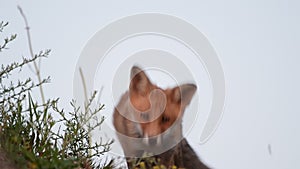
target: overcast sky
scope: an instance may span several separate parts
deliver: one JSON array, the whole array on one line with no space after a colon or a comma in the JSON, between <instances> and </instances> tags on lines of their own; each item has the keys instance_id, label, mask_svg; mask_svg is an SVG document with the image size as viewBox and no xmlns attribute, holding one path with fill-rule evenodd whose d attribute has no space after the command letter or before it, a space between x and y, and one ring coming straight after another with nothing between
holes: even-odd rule
<instances>
[{"instance_id":1,"label":"overcast sky","mask_svg":"<svg viewBox=\"0 0 300 169\"><path fill-rule=\"evenodd\" d=\"M187 2L170 0L162 1L153 0L148 2L142 1L73 1L69 0L63 1L54 0L45 2L29 0L25 1L0 1L0 20L9 21L10 25L5 31L5 35L12 33L18 33L18 39L10 45L11 50L0 54L0 63L7 63L22 56L28 56L28 50L23 20L17 9L17 5L21 6L27 17L30 25L34 50L37 52L44 49L52 49L50 57L42 62L42 72L44 76L51 75L52 83L46 86L46 97L61 97L61 106L67 107L73 96L73 79L76 65L83 48L92 37L105 26L121 18L136 14L153 12L171 15L182 19L191 24L204 34L216 51L224 71L226 86L226 99L223 117L214 135L204 144L198 144L199 131L196 127L188 137L190 142L204 161L214 168L227 169L247 169L258 168L265 169L300 168L299 154L300 146L300 118L299 103L300 87L299 73L300 53L299 49L300 43L300 3L296 0L267 0L263 1L255 0L242 1L234 0L208 2L200 1L191 1ZM107 105L106 115L111 114L112 105ZM108 66L116 66L114 62L109 62ZM199 93L200 100L205 96ZM199 84L200 79L193 79ZM153 72L152 77L157 78ZM200 119L199 123L205 121Z\"/></svg>"}]
</instances>

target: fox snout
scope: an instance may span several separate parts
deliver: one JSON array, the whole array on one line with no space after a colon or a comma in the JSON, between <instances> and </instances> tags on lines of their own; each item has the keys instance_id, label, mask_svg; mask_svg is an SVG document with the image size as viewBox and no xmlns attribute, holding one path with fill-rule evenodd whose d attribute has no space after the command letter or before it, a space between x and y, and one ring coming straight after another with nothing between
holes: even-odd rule
<instances>
[{"instance_id":1,"label":"fox snout","mask_svg":"<svg viewBox=\"0 0 300 169\"><path fill-rule=\"evenodd\" d=\"M144 137L143 142L145 144L149 146L160 146L162 142L161 139L161 135L157 135L159 136L151 137Z\"/></svg>"},{"instance_id":2,"label":"fox snout","mask_svg":"<svg viewBox=\"0 0 300 169\"><path fill-rule=\"evenodd\" d=\"M141 133L140 133L143 139L143 143L149 146L152 146L161 145L162 140L161 136L162 132L160 126L159 126L152 122L153 123L139 124L142 130L141 129Z\"/></svg>"}]
</instances>

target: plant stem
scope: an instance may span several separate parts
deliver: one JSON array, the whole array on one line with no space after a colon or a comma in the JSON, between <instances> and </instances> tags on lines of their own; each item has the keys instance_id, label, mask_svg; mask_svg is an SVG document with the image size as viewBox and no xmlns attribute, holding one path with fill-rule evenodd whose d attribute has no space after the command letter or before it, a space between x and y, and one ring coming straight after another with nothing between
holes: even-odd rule
<instances>
[{"instance_id":1,"label":"plant stem","mask_svg":"<svg viewBox=\"0 0 300 169\"><path fill-rule=\"evenodd\" d=\"M28 22L26 17L22 10L22 9L19 5L18 7L19 11L22 16L24 20L25 24L26 27L24 28L26 29L28 42L30 54L33 59L34 57L33 49L32 45L30 33L30 27L28 26ZM36 61L33 61L35 72L37 76L39 84L40 82L41 84L42 80L40 74L40 69L37 64ZM39 85L40 92L42 100L42 103L45 104L45 99L43 90L43 86L41 85Z\"/></svg>"},{"instance_id":2,"label":"plant stem","mask_svg":"<svg viewBox=\"0 0 300 169\"><path fill-rule=\"evenodd\" d=\"M79 70L83 86L85 98L84 104L84 108L86 108L87 103L88 104L87 90L84 76L83 72L80 66ZM89 132L89 143L91 147L92 142L91 135ZM88 150L89 155L91 155L92 151L91 153L91 150ZM88 109L86 109L85 112L85 113L89 113Z\"/></svg>"}]
</instances>

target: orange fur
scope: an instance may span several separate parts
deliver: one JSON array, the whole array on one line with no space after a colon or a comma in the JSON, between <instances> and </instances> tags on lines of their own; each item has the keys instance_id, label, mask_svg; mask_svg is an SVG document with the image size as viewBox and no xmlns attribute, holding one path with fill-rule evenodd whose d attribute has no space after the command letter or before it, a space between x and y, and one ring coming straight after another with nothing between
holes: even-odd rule
<instances>
[{"instance_id":1,"label":"orange fur","mask_svg":"<svg viewBox=\"0 0 300 169\"><path fill-rule=\"evenodd\" d=\"M143 152L158 153L158 158L159 157L165 160L163 162L168 163L166 159L176 157L174 155L170 155L170 152L175 153L179 149L182 151L188 151L193 158L197 157L182 135L182 125L181 123L184 111L189 104L196 90L196 86L193 84L185 84L167 89L163 89L151 83L145 72L135 66L131 69L131 81L129 86L129 90L122 97L114 112L114 121L113 121L115 128L118 133L118 137L123 148L124 152L127 157L140 157ZM202 164L199 159L194 159L197 161Z\"/></svg>"}]
</instances>

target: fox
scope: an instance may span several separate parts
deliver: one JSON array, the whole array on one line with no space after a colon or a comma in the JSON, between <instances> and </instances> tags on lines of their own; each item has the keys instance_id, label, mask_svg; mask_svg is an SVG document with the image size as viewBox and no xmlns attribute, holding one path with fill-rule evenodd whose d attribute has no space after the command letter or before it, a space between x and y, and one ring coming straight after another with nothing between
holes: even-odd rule
<instances>
[{"instance_id":1,"label":"fox","mask_svg":"<svg viewBox=\"0 0 300 169\"><path fill-rule=\"evenodd\" d=\"M172 166L174 165L180 168L191 169L210 169L207 165L202 162L182 134L182 120L185 109L190 103L197 89L197 85L189 83L184 84L171 88L163 89L151 82L144 70L143 70L138 66L134 66L131 68L129 89L122 95L119 102L114 109L113 118L113 124L124 153L126 157L127 165L128 168L135 168L132 164L132 159L140 158L146 153L153 155L154 159L159 159L162 165L167 166Z\"/></svg>"}]
</instances>

